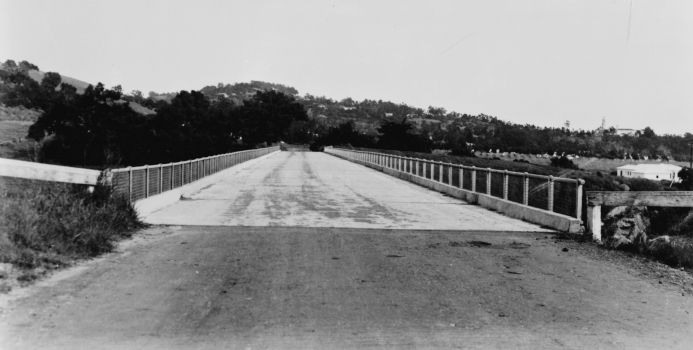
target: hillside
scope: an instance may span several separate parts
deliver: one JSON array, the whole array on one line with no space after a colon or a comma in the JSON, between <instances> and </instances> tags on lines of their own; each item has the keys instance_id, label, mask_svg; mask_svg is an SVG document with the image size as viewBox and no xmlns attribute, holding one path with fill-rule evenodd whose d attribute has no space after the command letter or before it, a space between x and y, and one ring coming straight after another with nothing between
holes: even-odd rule
<instances>
[{"instance_id":1,"label":"hillside","mask_svg":"<svg viewBox=\"0 0 693 350\"><path fill-rule=\"evenodd\" d=\"M74 86L81 95L84 91L90 84L77 79L66 76L61 74L62 83L65 83ZM38 70L29 70L27 73L31 78L39 83L41 83L46 73Z\"/></svg>"}]
</instances>

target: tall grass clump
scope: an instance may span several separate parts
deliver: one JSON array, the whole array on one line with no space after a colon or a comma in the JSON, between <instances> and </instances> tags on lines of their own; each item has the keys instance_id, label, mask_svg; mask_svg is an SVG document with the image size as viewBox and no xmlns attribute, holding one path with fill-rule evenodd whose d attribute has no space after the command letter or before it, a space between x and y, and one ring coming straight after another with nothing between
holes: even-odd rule
<instances>
[{"instance_id":1,"label":"tall grass clump","mask_svg":"<svg viewBox=\"0 0 693 350\"><path fill-rule=\"evenodd\" d=\"M0 195L0 261L13 264L23 268L34 268L46 264L61 265L78 258L91 257L112 250L116 241L122 238L131 236L132 232L145 226L139 219L133 206L126 198L116 195L109 185L97 185L93 192L89 193L84 186L23 180L6 183Z\"/></svg>"}]
</instances>

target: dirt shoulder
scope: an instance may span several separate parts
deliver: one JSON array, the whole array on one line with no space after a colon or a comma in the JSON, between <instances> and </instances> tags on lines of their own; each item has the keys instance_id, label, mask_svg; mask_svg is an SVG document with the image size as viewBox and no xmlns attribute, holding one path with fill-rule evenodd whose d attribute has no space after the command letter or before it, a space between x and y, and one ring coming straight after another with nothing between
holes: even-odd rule
<instances>
[{"instance_id":1,"label":"dirt shoulder","mask_svg":"<svg viewBox=\"0 0 693 350\"><path fill-rule=\"evenodd\" d=\"M0 317L0 347L4 349L47 348L347 348L377 347L382 348L688 348L692 329L693 299L690 294L693 279L687 273L624 256L613 258L588 245L558 240L555 235L542 233L390 230L278 227L159 227L122 246L118 252L60 273L30 288L22 295L7 301Z\"/></svg>"}]
</instances>

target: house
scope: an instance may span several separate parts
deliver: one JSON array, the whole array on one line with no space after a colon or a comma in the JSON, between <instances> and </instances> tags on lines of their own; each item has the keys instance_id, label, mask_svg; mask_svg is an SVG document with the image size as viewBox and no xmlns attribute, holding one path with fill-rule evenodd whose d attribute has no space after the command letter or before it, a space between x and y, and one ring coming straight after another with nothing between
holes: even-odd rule
<instances>
[{"instance_id":1,"label":"house","mask_svg":"<svg viewBox=\"0 0 693 350\"><path fill-rule=\"evenodd\" d=\"M633 129L621 128L616 128L615 131L615 135L624 136L639 136L642 134L642 130Z\"/></svg>"},{"instance_id":2,"label":"house","mask_svg":"<svg viewBox=\"0 0 693 350\"><path fill-rule=\"evenodd\" d=\"M633 164L617 167L617 175L630 178L644 178L652 180L666 180L679 182L678 173L682 168L678 166L669 164L663 164Z\"/></svg>"}]
</instances>

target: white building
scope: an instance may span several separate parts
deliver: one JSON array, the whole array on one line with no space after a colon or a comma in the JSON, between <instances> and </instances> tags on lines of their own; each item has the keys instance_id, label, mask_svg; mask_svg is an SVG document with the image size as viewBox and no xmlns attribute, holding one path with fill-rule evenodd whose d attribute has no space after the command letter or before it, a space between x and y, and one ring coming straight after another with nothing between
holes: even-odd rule
<instances>
[{"instance_id":1,"label":"white building","mask_svg":"<svg viewBox=\"0 0 693 350\"><path fill-rule=\"evenodd\" d=\"M631 164L617 167L617 175L620 176L632 178L644 178L652 180L666 180L679 182L678 173L682 168L678 166L669 164Z\"/></svg>"}]
</instances>

